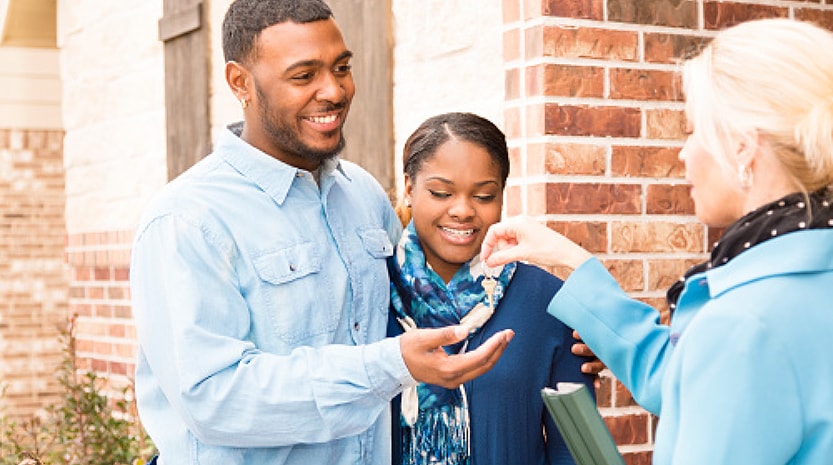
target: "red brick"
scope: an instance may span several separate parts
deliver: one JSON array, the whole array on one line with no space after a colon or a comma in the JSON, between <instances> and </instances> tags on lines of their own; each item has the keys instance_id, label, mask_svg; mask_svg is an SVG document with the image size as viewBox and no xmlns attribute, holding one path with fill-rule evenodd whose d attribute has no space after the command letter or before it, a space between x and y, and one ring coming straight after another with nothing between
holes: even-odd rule
<instances>
[{"instance_id":1,"label":"red brick","mask_svg":"<svg viewBox=\"0 0 833 465\"><path fill-rule=\"evenodd\" d=\"M827 29L833 31L833 10L821 10L809 8L796 8L794 14L796 19L804 21L814 22L818 25Z\"/></svg>"},{"instance_id":2,"label":"red brick","mask_svg":"<svg viewBox=\"0 0 833 465\"><path fill-rule=\"evenodd\" d=\"M547 105L543 103L532 103L524 107L524 118L526 127L524 133L527 138L535 138L540 137L546 134L546 125Z\"/></svg>"},{"instance_id":3,"label":"red brick","mask_svg":"<svg viewBox=\"0 0 833 465\"><path fill-rule=\"evenodd\" d=\"M527 198L526 209L526 213L530 215L541 215L547 213L547 205L546 184L537 183L535 184L531 184L526 186L525 190Z\"/></svg>"},{"instance_id":4,"label":"red brick","mask_svg":"<svg viewBox=\"0 0 833 465\"><path fill-rule=\"evenodd\" d=\"M515 100L521 98L522 76L523 70L516 68L512 68L505 71L505 80L504 84L505 100Z\"/></svg>"},{"instance_id":5,"label":"red brick","mask_svg":"<svg viewBox=\"0 0 833 465\"><path fill-rule=\"evenodd\" d=\"M546 209L547 213L570 214L636 214L640 212L640 204L641 186L629 184L572 183L547 183L546 188Z\"/></svg>"},{"instance_id":6,"label":"red brick","mask_svg":"<svg viewBox=\"0 0 833 465\"><path fill-rule=\"evenodd\" d=\"M523 0L523 15L525 19L529 19L538 18L542 16L542 2L545 0Z\"/></svg>"},{"instance_id":7,"label":"red brick","mask_svg":"<svg viewBox=\"0 0 833 465\"><path fill-rule=\"evenodd\" d=\"M521 38L521 29L513 28L503 33L503 56L504 62L510 62L519 60L523 57L520 38Z\"/></svg>"},{"instance_id":8,"label":"red brick","mask_svg":"<svg viewBox=\"0 0 833 465\"><path fill-rule=\"evenodd\" d=\"M502 0L502 17L504 23L513 23L521 20L521 8L522 0Z\"/></svg>"},{"instance_id":9,"label":"red brick","mask_svg":"<svg viewBox=\"0 0 833 465\"><path fill-rule=\"evenodd\" d=\"M643 24L648 25L667 26L694 29L698 27L697 12L697 2L690 0L656 0L644 1L622 0L607 0L608 21Z\"/></svg>"},{"instance_id":10,"label":"red brick","mask_svg":"<svg viewBox=\"0 0 833 465\"><path fill-rule=\"evenodd\" d=\"M676 82L676 73L668 71L641 69L615 68L610 70L610 98L617 99L675 101L683 101L680 91L680 86Z\"/></svg>"},{"instance_id":11,"label":"red brick","mask_svg":"<svg viewBox=\"0 0 833 465\"><path fill-rule=\"evenodd\" d=\"M504 207L506 212L506 216L509 217L515 216L525 213L523 212L522 195L522 191L521 186L509 186L505 189L504 200Z\"/></svg>"},{"instance_id":12,"label":"red brick","mask_svg":"<svg viewBox=\"0 0 833 465\"><path fill-rule=\"evenodd\" d=\"M613 146L611 160L611 176L652 177L650 178L681 178L685 175L683 163L678 158L680 149L675 147Z\"/></svg>"},{"instance_id":13,"label":"red brick","mask_svg":"<svg viewBox=\"0 0 833 465\"><path fill-rule=\"evenodd\" d=\"M644 273L643 262L640 260L625 260L607 259L602 262L623 290L627 292L638 292L644 290L645 285L644 280Z\"/></svg>"},{"instance_id":14,"label":"red brick","mask_svg":"<svg viewBox=\"0 0 833 465\"><path fill-rule=\"evenodd\" d=\"M787 17L789 13L788 8L768 5L740 3L741 2L726 2L720 1L704 0L703 7L704 25L706 29L718 30L726 28L749 20L776 17Z\"/></svg>"},{"instance_id":15,"label":"red brick","mask_svg":"<svg viewBox=\"0 0 833 465\"><path fill-rule=\"evenodd\" d=\"M522 136L522 118L521 109L517 107L508 107L504 109L504 131L508 139L516 139Z\"/></svg>"},{"instance_id":16,"label":"red brick","mask_svg":"<svg viewBox=\"0 0 833 465\"><path fill-rule=\"evenodd\" d=\"M87 298L92 299L100 299L104 298L104 288L97 286L88 286L85 293Z\"/></svg>"},{"instance_id":17,"label":"red brick","mask_svg":"<svg viewBox=\"0 0 833 465\"><path fill-rule=\"evenodd\" d=\"M648 412L642 413L634 413L605 417L604 419L615 441L619 445L632 445L647 444L649 439L650 418Z\"/></svg>"},{"instance_id":18,"label":"red brick","mask_svg":"<svg viewBox=\"0 0 833 465\"><path fill-rule=\"evenodd\" d=\"M666 291L677 281L678 281L689 268L703 261L706 257L704 255L702 259L656 259L648 261L648 290Z\"/></svg>"},{"instance_id":19,"label":"red brick","mask_svg":"<svg viewBox=\"0 0 833 465\"><path fill-rule=\"evenodd\" d=\"M520 178L524 176L526 172L523 163L522 155L520 147L510 147L508 151L509 155L510 168L509 173L509 178L511 179Z\"/></svg>"},{"instance_id":20,"label":"red brick","mask_svg":"<svg viewBox=\"0 0 833 465\"><path fill-rule=\"evenodd\" d=\"M604 20L604 6L602 0L543 0L542 15L547 16L564 17L581 19L600 20Z\"/></svg>"},{"instance_id":21,"label":"red brick","mask_svg":"<svg viewBox=\"0 0 833 465\"><path fill-rule=\"evenodd\" d=\"M601 67L542 64L526 69L526 87L528 96L569 97L602 98L604 91L604 71Z\"/></svg>"},{"instance_id":22,"label":"red brick","mask_svg":"<svg viewBox=\"0 0 833 465\"><path fill-rule=\"evenodd\" d=\"M654 221L652 222L615 222L611 223L612 233L611 252L618 253L678 253L682 252L695 253L703 253L704 227L696 223L686 223L682 224L669 222Z\"/></svg>"},{"instance_id":23,"label":"red brick","mask_svg":"<svg viewBox=\"0 0 833 465\"><path fill-rule=\"evenodd\" d=\"M113 273L112 279L117 282L123 282L129 280L129 267L117 267L112 269Z\"/></svg>"},{"instance_id":24,"label":"red brick","mask_svg":"<svg viewBox=\"0 0 833 465\"><path fill-rule=\"evenodd\" d=\"M528 148L529 165L527 169L527 175L545 174L604 175L606 160L606 150L603 146L587 144L550 143L544 144L531 144Z\"/></svg>"},{"instance_id":25,"label":"red brick","mask_svg":"<svg viewBox=\"0 0 833 465\"><path fill-rule=\"evenodd\" d=\"M646 212L649 214L659 214L690 215L694 214L694 203L690 196L690 185L684 185L654 184L647 186L646 197Z\"/></svg>"},{"instance_id":26,"label":"red brick","mask_svg":"<svg viewBox=\"0 0 833 465\"><path fill-rule=\"evenodd\" d=\"M105 267L98 267L94 269L94 274L93 279L96 281L110 281L110 269Z\"/></svg>"},{"instance_id":27,"label":"red brick","mask_svg":"<svg viewBox=\"0 0 833 465\"><path fill-rule=\"evenodd\" d=\"M635 108L627 108L611 106L600 107L546 104L545 109L545 121L544 126L546 134L569 136L626 137L640 137L640 110Z\"/></svg>"},{"instance_id":28,"label":"red brick","mask_svg":"<svg viewBox=\"0 0 833 465\"><path fill-rule=\"evenodd\" d=\"M629 407L638 406L631 393L622 383L617 380L615 384L616 389L615 394L616 400L615 407Z\"/></svg>"},{"instance_id":29,"label":"red brick","mask_svg":"<svg viewBox=\"0 0 833 465\"><path fill-rule=\"evenodd\" d=\"M659 109L646 110L646 137L651 139L672 140L676 140L680 141L685 139L686 118L683 110Z\"/></svg>"},{"instance_id":30,"label":"red brick","mask_svg":"<svg viewBox=\"0 0 833 465\"><path fill-rule=\"evenodd\" d=\"M598 407L603 408L612 407L613 386L616 381L615 378L608 375L600 374L598 386L596 390L596 402Z\"/></svg>"},{"instance_id":31,"label":"red brick","mask_svg":"<svg viewBox=\"0 0 833 465\"><path fill-rule=\"evenodd\" d=\"M676 63L680 60L688 58L697 54L710 39L710 38L678 34L655 33L647 32L644 35L644 53L646 62L655 63Z\"/></svg>"},{"instance_id":32,"label":"red brick","mask_svg":"<svg viewBox=\"0 0 833 465\"><path fill-rule=\"evenodd\" d=\"M114 317L117 318L128 320L133 317L132 312L132 308L128 305L113 305L113 311Z\"/></svg>"},{"instance_id":33,"label":"red brick","mask_svg":"<svg viewBox=\"0 0 833 465\"><path fill-rule=\"evenodd\" d=\"M124 338L126 334L126 326L123 324L113 323L108 326L108 336L115 338Z\"/></svg>"},{"instance_id":34,"label":"red brick","mask_svg":"<svg viewBox=\"0 0 833 465\"><path fill-rule=\"evenodd\" d=\"M127 296L126 288L122 287L108 287L107 290L107 298L110 300L124 300Z\"/></svg>"},{"instance_id":35,"label":"red brick","mask_svg":"<svg viewBox=\"0 0 833 465\"><path fill-rule=\"evenodd\" d=\"M622 454L626 465L652 465L652 451L645 451L633 452L627 451Z\"/></svg>"},{"instance_id":36,"label":"red brick","mask_svg":"<svg viewBox=\"0 0 833 465\"><path fill-rule=\"evenodd\" d=\"M607 223L603 222L583 221L573 221L569 222L555 221L549 221L546 226L563 235L592 253L603 253L607 251Z\"/></svg>"},{"instance_id":37,"label":"red brick","mask_svg":"<svg viewBox=\"0 0 833 465\"><path fill-rule=\"evenodd\" d=\"M531 56L527 53L528 58L538 57L542 55L563 58L583 58L602 59L620 61L639 61L639 50L638 33L631 31L624 31L587 27L555 26L547 26L541 31L537 31L537 35L533 34L531 38L543 41L542 45L537 50L541 53Z\"/></svg>"}]
</instances>

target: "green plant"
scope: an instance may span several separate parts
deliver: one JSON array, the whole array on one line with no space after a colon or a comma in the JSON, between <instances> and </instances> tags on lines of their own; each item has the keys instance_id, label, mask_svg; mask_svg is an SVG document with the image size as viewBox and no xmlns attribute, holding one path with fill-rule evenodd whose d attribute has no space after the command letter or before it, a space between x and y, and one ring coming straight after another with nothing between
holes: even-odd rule
<instances>
[{"instance_id":1,"label":"green plant","mask_svg":"<svg viewBox=\"0 0 833 465\"><path fill-rule=\"evenodd\" d=\"M123 389L115 399L110 398L102 392L107 380L93 372L79 373L77 359L73 317L61 335L64 345L64 356L58 371L58 381L62 389L61 403L47 406L43 417L35 415L22 421L10 420L0 415L0 465L128 465L143 462L153 454L154 447L138 420L132 398L132 386Z\"/></svg>"}]
</instances>

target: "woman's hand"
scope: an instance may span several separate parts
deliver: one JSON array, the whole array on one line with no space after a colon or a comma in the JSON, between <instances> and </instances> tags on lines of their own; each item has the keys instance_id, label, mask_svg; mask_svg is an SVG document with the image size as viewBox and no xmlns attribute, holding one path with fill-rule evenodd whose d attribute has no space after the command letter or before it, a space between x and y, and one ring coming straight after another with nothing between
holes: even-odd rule
<instances>
[{"instance_id":1,"label":"woman's hand","mask_svg":"<svg viewBox=\"0 0 833 465\"><path fill-rule=\"evenodd\" d=\"M492 267L516 261L521 261L544 267L565 266L574 270L592 256L589 252L560 234L550 229L539 222L528 217L518 216L492 225L487 232L481 247L481 257L488 266Z\"/></svg>"}]
</instances>

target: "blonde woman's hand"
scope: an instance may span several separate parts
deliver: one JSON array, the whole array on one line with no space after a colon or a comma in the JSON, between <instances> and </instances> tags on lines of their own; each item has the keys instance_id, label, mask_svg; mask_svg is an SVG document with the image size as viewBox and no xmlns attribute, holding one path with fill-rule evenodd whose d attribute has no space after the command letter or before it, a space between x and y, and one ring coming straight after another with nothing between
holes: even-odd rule
<instances>
[{"instance_id":1,"label":"blonde woman's hand","mask_svg":"<svg viewBox=\"0 0 833 465\"><path fill-rule=\"evenodd\" d=\"M481 247L481 257L488 266L497 266L515 261L521 261L544 267L565 266L574 270L592 256L589 252L560 234L531 218L523 216L517 216L492 225L487 232Z\"/></svg>"}]
</instances>

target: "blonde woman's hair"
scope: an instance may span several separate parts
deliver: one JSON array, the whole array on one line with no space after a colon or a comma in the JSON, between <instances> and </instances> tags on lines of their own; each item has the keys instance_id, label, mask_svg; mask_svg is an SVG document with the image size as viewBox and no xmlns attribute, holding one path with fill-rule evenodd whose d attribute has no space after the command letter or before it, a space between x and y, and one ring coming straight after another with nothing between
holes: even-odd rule
<instances>
[{"instance_id":1,"label":"blonde woman's hair","mask_svg":"<svg viewBox=\"0 0 833 465\"><path fill-rule=\"evenodd\" d=\"M728 144L731 136L754 130L771 146L776 157L803 192L811 192L833 185L833 33L810 23L787 19L765 19L745 22L722 31L696 56L683 64L683 85L686 96L686 115L702 138L701 142L728 169L737 169L734 159L734 151Z\"/></svg>"}]
</instances>

